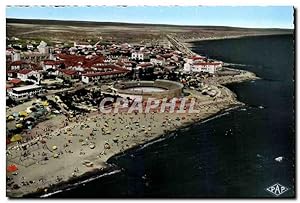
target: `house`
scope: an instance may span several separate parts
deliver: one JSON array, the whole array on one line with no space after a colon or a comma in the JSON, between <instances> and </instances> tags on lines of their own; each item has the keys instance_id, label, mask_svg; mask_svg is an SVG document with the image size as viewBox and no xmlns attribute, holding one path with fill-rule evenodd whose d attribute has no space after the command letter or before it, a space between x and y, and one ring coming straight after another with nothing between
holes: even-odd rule
<instances>
[{"instance_id":1,"label":"house","mask_svg":"<svg viewBox=\"0 0 300 203\"><path fill-rule=\"evenodd\" d=\"M22 80L16 78L12 78L14 79L9 80L9 83L13 85L13 86L17 86L21 84L22 82Z\"/></svg>"},{"instance_id":2,"label":"house","mask_svg":"<svg viewBox=\"0 0 300 203\"><path fill-rule=\"evenodd\" d=\"M37 48L39 52L39 53L44 54L48 54L49 52L49 47L48 47L46 42L42 41L41 41L39 45L38 44Z\"/></svg>"},{"instance_id":3,"label":"house","mask_svg":"<svg viewBox=\"0 0 300 203\"><path fill-rule=\"evenodd\" d=\"M21 60L21 56L20 52L16 51L11 53L12 60L13 62L16 61L20 61Z\"/></svg>"},{"instance_id":4,"label":"house","mask_svg":"<svg viewBox=\"0 0 300 203\"><path fill-rule=\"evenodd\" d=\"M13 61L10 65L11 70L19 70L23 68L28 65L25 61L19 61L21 60L17 61Z\"/></svg>"},{"instance_id":5,"label":"house","mask_svg":"<svg viewBox=\"0 0 300 203\"><path fill-rule=\"evenodd\" d=\"M16 78L17 76L17 70L7 70L7 78Z\"/></svg>"},{"instance_id":6,"label":"house","mask_svg":"<svg viewBox=\"0 0 300 203\"><path fill-rule=\"evenodd\" d=\"M190 57L184 60L188 63L200 62L207 61L207 58L203 56L197 55Z\"/></svg>"},{"instance_id":7,"label":"house","mask_svg":"<svg viewBox=\"0 0 300 203\"><path fill-rule=\"evenodd\" d=\"M42 67L44 71L47 71L48 69L52 69L56 70L62 63L62 62L51 60L44 60L42 63Z\"/></svg>"},{"instance_id":8,"label":"house","mask_svg":"<svg viewBox=\"0 0 300 203\"><path fill-rule=\"evenodd\" d=\"M60 70L59 71L59 75L62 76L67 79L73 79L77 77L78 75L77 71L73 70L68 70L62 69Z\"/></svg>"},{"instance_id":9,"label":"house","mask_svg":"<svg viewBox=\"0 0 300 203\"><path fill-rule=\"evenodd\" d=\"M26 99L26 98L35 96L43 92L43 90L42 86L36 85L36 84L34 85L30 85L19 87L12 88L7 90L8 95L12 98L15 99Z\"/></svg>"},{"instance_id":10,"label":"house","mask_svg":"<svg viewBox=\"0 0 300 203\"><path fill-rule=\"evenodd\" d=\"M146 63L140 63L136 65L136 69L141 69L150 68L154 68L154 67L153 63L148 62Z\"/></svg>"},{"instance_id":11,"label":"house","mask_svg":"<svg viewBox=\"0 0 300 203\"><path fill-rule=\"evenodd\" d=\"M102 72L98 72L83 74L82 77L82 82L84 83L88 83L97 81L101 80L112 79L122 77L124 77L129 71L125 69L123 70L118 70Z\"/></svg>"},{"instance_id":12,"label":"house","mask_svg":"<svg viewBox=\"0 0 300 203\"><path fill-rule=\"evenodd\" d=\"M131 55L131 59L136 60L145 60L150 59L150 54L146 52L139 51L137 52L132 52Z\"/></svg>"},{"instance_id":13,"label":"house","mask_svg":"<svg viewBox=\"0 0 300 203\"><path fill-rule=\"evenodd\" d=\"M74 42L74 47L81 49L86 49L84 48L90 49L94 47L87 42Z\"/></svg>"},{"instance_id":14,"label":"house","mask_svg":"<svg viewBox=\"0 0 300 203\"><path fill-rule=\"evenodd\" d=\"M23 81L31 81L35 83L39 83L41 76L39 72L29 69L24 69L20 70L17 74L17 78Z\"/></svg>"},{"instance_id":15,"label":"house","mask_svg":"<svg viewBox=\"0 0 300 203\"><path fill-rule=\"evenodd\" d=\"M149 78L153 77L154 71L154 65L151 63L139 63L141 64L137 64L135 73L135 77L139 78L140 79L151 79Z\"/></svg>"},{"instance_id":16,"label":"house","mask_svg":"<svg viewBox=\"0 0 300 203\"><path fill-rule=\"evenodd\" d=\"M214 74L216 73L217 69L222 67L222 62L197 62L192 64L186 63L184 65L184 71L187 72L200 72Z\"/></svg>"},{"instance_id":17,"label":"house","mask_svg":"<svg viewBox=\"0 0 300 203\"><path fill-rule=\"evenodd\" d=\"M165 64L165 58L162 57L158 55L158 56L155 57L157 58L152 58L151 57L150 62L156 65L164 66Z\"/></svg>"}]
</instances>

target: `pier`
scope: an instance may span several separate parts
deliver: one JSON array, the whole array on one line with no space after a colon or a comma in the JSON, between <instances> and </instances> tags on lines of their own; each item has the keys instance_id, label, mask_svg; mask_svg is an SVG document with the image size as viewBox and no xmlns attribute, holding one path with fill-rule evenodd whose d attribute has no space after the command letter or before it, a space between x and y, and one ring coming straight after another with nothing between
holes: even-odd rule
<instances>
[{"instance_id":1,"label":"pier","mask_svg":"<svg viewBox=\"0 0 300 203\"><path fill-rule=\"evenodd\" d=\"M187 56L191 56L198 55L192 51L183 43L176 38L171 36L172 35L167 35L167 38L173 46L174 48L183 53L187 55Z\"/></svg>"}]
</instances>

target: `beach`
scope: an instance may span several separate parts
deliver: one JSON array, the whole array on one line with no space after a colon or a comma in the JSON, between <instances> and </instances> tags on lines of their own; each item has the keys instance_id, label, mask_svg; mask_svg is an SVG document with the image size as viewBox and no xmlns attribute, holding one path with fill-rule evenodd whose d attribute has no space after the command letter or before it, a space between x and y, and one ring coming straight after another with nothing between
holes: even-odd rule
<instances>
[{"instance_id":1,"label":"beach","mask_svg":"<svg viewBox=\"0 0 300 203\"><path fill-rule=\"evenodd\" d=\"M106 171L110 166L105 162L111 157L124 152L129 149L143 145L165 135L165 134L188 126L205 119L226 109L244 104L236 100L236 95L227 88L221 85L230 83L258 79L255 75L244 70L240 75L232 77L222 77L214 78L206 82L212 88L218 91L217 97L204 96L199 92L193 90L191 95L196 99L195 109L200 111L197 113L170 113L166 112L136 113L115 113L106 114L95 112L90 113L83 116L77 116L71 119L64 116L60 115L48 120L41 122L30 131L30 136L35 137L28 142L20 144L11 144L7 146L7 165L14 164L18 165L18 170L13 173L8 172L7 191L7 197L21 197L36 192L42 192L46 193L52 191L59 185L94 172L101 173L101 171Z\"/></svg>"}]
</instances>

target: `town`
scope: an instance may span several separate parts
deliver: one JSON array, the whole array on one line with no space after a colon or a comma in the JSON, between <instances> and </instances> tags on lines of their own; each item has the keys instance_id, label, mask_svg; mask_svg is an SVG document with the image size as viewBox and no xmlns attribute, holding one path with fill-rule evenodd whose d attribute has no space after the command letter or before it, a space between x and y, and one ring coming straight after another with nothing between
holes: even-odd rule
<instances>
[{"instance_id":1,"label":"town","mask_svg":"<svg viewBox=\"0 0 300 203\"><path fill-rule=\"evenodd\" d=\"M230 68L230 65L195 53L176 37L170 34L158 41L135 43L119 43L99 37L95 40L87 39L69 42L46 42L46 40L31 40L14 37L7 37L6 60L6 114L7 126L6 130L7 158L7 191L9 196L16 197L36 192L47 193L48 189L55 190L52 186L81 176L92 171L106 170L110 167L106 162L110 157L133 147L141 145L167 133L205 118L227 108L242 105L231 91L221 84L258 79L254 74L247 71ZM138 100L142 101L141 106L146 106L146 112L132 110L127 103L133 103ZM198 113L190 113L184 110L193 108ZM157 100L156 105L149 102L153 97ZM110 97L109 103L102 105ZM171 105L166 102L174 101ZM119 110L109 111L114 108ZM64 169L59 168L63 165Z\"/></svg>"},{"instance_id":2,"label":"town","mask_svg":"<svg viewBox=\"0 0 300 203\"><path fill-rule=\"evenodd\" d=\"M9 98L15 100L20 100L27 99L36 95L44 93L52 93L63 88L75 87L94 84L99 82L112 81L118 79L150 80L159 79L173 79L183 82L187 75L198 73L209 76L213 75L222 68L223 63L218 61L211 60L199 55L186 55L176 49L173 49L171 42L164 44L130 44L126 43L120 44L98 42L95 44L91 44L87 41L79 42L75 42L71 45L66 45L59 43L49 47L45 41L38 42L26 40L28 43L22 44L18 43L20 39L13 37L7 41L10 41L6 50L7 66L7 93Z\"/></svg>"}]
</instances>

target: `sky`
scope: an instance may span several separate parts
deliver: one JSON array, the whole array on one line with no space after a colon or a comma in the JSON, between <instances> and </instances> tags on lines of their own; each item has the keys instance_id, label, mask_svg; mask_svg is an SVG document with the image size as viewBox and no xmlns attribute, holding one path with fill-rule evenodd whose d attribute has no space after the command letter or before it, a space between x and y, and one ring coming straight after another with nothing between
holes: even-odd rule
<instances>
[{"instance_id":1,"label":"sky","mask_svg":"<svg viewBox=\"0 0 300 203\"><path fill-rule=\"evenodd\" d=\"M197 25L204 25L227 26L241 27L262 28L294 28L293 21L293 6L250 6L246 7L214 6L168 6L132 6L128 7L108 6L96 6L86 7L82 6L78 7L54 7L50 6L46 7L37 6L33 7L6 7L6 18L34 19L70 20L108 22L148 23L153 24Z\"/></svg>"}]
</instances>

